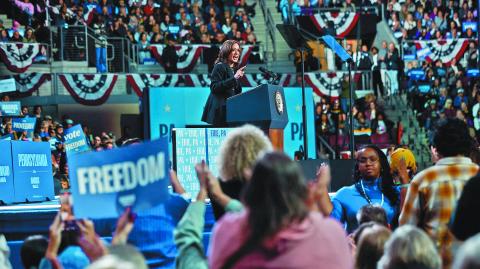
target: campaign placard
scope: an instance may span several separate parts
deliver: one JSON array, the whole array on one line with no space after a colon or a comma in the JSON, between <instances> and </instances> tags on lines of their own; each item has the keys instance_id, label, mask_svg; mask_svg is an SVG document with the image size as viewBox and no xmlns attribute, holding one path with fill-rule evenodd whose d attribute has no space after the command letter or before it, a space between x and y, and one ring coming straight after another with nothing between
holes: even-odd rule
<instances>
[{"instance_id":1,"label":"campaign placard","mask_svg":"<svg viewBox=\"0 0 480 269\"><path fill-rule=\"evenodd\" d=\"M13 174L11 152L11 145L10 141L4 141L0 140L0 153L1 151L0 158L0 201L6 204L14 202L14 191Z\"/></svg>"},{"instance_id":2,"label":"campaign placard","mask_svg":"<svg viewBox=\"0 0 480 269\"><path fill-rule=\"evenodd\" d=\"M65 143L64 143L67 154L77 153L81 152L90 151L90 147L87 143L87 139L80 124L73 126L72 127L65 130L64 139L65 137Z\"/></svg>"},{"instance_id":3,"label":"campaign placard","mask_svg":"<svg viewBox=\"0 0 480 269\"><path fill-rule=\"evenodd\" d=\"M166 137L158 140L105 151L69 155L68 163L70 174L70 181L74 204L74 213L77 218L114 218L119 216L127 207L131 207L134 212L145 210L164 202L169 198L168 186L169 182L169 163L168 142Z\"/></svg>"},{"instance_id":4,"label":"campaign placard","mask_svg":"<svg viewBox=\"0 0 480 269\"><path fill-rule=\"evenodd\" d=\"M50 147L48 142L10 141L11 145L11 156L13 165L14 177L15 202L20 202L43 201L54 198L54 191L52 169L52 164Z\"/></svg>"},{"instance_id":5,"label":"campaign placard","mask_svg":"<svg viewBox=\"0 0 480 269\"><path fill-rule=\"evenodd\" d=\"M27 133L33 133L35 127L36 121L37 120L36 117L26 117L24 118L13 118L12 121L12 129L17 132L20 132L27 131Z\"/></svg>"},{"instance_id":6,"label":"campaign placard","mask_svg":"<svg viewBox=\"0 0 480 269\"><path fill-rule=\"evenodd\" d=\"M16 86L15 79L13 78L9 78L7 79L1 79L0 82L0 93L11 92L16 91Z\"/></svg>"},{"instance_id":7,"label":"campaign placard","mask_svg":"<svg viewBox=\"0 0 480 269\"><path fill-rule=\"evenodd\" d=\"M21 103L18 101L11 101L7 102L0 102L0 116L21 116Z\"/></svg>"}]
</instances>

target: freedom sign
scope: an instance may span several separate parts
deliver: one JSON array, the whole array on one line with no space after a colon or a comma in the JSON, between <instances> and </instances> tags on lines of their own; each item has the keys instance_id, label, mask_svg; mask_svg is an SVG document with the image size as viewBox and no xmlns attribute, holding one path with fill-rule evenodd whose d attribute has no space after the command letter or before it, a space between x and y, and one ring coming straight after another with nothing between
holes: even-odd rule
<instances>
[{"instance_id":1,"label":"freedom sign","mask_svg":"<svg viewBox=\"0 0 480 269\"><path fill-rule=\"evenodd\" d=\"M17 132L21 132L25 131L28 133L32 133L34 130L36 122L36 117L27 117L23 118L13 118L12 121L12 129Z\"/></svg>"},{"instance_id":2,"label":"freedom sign","mask_svg":"<svg viewBox=\"0 0 480 269\"><path fill-rule=\"evenodd\" d=\"M169 164L168 143L166 137L158 140L100 152L90 152L79 154L72 154L69 158L68 163L70 170L71 191L73 196L75 216L79 218L91 218L95 219L106 218L116 218L129 206L136 212L148 209L166 201L169 197L168 187L169 183L168 164Z\"/></svg>"},{"instance_id":3,"label":"freedom sign","mask_svg":"<svg viewBox=\"0 0 480 269\"><path fill-rule=\"evenodd\" d=\"M65 142L65 147L67 154L83 152L91 150L89 146L88 146L86 137L80 124L73 126L72 127L65 130L65 136L64 134Z\"/></svg>"}]
</instances>

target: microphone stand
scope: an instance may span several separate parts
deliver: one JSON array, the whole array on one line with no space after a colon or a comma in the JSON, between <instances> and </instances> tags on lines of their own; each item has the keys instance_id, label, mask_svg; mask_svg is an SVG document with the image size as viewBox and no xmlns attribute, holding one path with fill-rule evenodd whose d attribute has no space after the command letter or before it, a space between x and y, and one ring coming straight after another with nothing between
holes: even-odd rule
<instances>
[{"instance_id":1,"label":"microphone stand","mask_svg":"<svg viewBox=\"0 0 480 269\"><path fill-rule=\"evenodd\" d=\"M302 100L302 119L303 127L302 125L304 135L303 146L304 146L303 151L304 149L304 160L308 160L308 150L307 145L308 147L307 140L308 142L307 135L307 118L306 114L305 93L305 80L304 75L305 77L305 71L304 54L305 48L303 47L299 47L301 54L301 74Z\"/></svg>"}]
</instances>

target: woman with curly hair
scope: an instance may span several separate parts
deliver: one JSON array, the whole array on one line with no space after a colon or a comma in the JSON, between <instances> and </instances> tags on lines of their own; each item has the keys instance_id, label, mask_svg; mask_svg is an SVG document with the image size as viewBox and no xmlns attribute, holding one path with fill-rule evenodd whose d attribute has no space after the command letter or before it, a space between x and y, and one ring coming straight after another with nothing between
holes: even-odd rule
<instances>
[{"instance_id":1,"label":"woman with curly hair","mask_svg":"<svg viewBox=\"0 0 480 269\"><path fill-rule=\"evenodd\" d=\"M257 127L250 125L245 125L230 132L225 140L221 145L218 163L220 178L220 186L224 194L231 198L239 200L241 192L246 184L245 174L250 170L254 163L261 153L272 150L272 145L267 136ZM218 220L224 213L224 206L226 205L224 197L217 197L216 193L211 193L212 206L214 211L215 218Z\"/></svg>"}]
</instances>

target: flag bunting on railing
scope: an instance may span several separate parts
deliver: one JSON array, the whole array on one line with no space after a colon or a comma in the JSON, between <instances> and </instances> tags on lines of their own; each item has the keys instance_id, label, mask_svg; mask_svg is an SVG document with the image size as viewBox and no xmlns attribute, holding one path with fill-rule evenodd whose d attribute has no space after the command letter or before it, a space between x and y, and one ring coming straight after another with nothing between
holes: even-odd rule
<instances>
[{"instance_id":1,"label":"flag bunting on railing","mask_svg":"<svg viewBox=\"0 0 480 269\"><path fill-rule=\"evenodd\" d=\"M8 69L12 72L21 73L25 72L33 63L35 58L39 53L41 49L41 45L38 43L0 43L0 57L5 64Z\"/></svg>"},{"instance_id":2,"label":"flag bunting on railing","mask_svg":"<svg viewBox=\"0 0 480 269\"><path fill-rule=\"evenodd\" d=\"M127 81L139 97L142 97L144 89L152 87L173 87L178 86L180 75L178 74L127 74L126 77Z\"/></svg>"},{"instance_id":3,"label":"flag bunting on railing","mask_svg":"<svg viewBox=\"0 0 480 269\"><path fill-rule=\"evenodd\" d=\"M359 18L359 14L352 12L321 12L310 16L312 21L316 27L318 31L323 32L330 27L328 25L332 22L336 33L336 37L343 38L349 34L351 30L355 27L357 23Z\"/></svg>"},{"instance_id":4,"label":"flag bunting on railing","mask_svg":"<svg viewBox=\"0 0 480 269\"><path fill-rule=\"evenodd\" d=\"M95 106L105 103L109 97L112 90L116 83L118 76L117 74L63 74L58 76L64 86L71 95L78 103L86 105Z\"/></svg>"},{"instance_id":5,"label":"flag bunting on railing","mask_svg":"<svg viewBox=\"0 0 480 269\"><path fill-rule=\"evenodd\" d=\"M15 80L17 92L23 95L30 95L34 92L38 90L46 81L51 79L51 75L49 74L33 73L24 73L16 75L13 76Z\"/></svg>"},{"instance_id":6,"label":"flag bunting on railing","mask_svg":"<svg viewBox=\"0 0 480 269\"><path fill-rule=\"evenodd\" d=\"M191 72L197 63L201 55L202 49L210 48L210 45L175 45L176 51L179 58L177 64L177 71L180 73L186 73ZM151 45L150 48L152 54L158 63L165 67L162 57L166 45ZM243 45L242 53L239 62L240 67L247 64L249 56L253 49L253 45Z\"/></svg>"},{"instance_id":7,"label":"flag bunting on railing","mask_svg":"<svg viewBox=\"0 0 480 269\"><path fill-rule=\"evenodd\" d=\"M440 59L445 66L450 66L453 59L460 60L468 46L468 39L448 39L446 40L432 40L426 41L423 40L419 41L415 41L415 45L417 49L417 57L420 59L424 59L429 62L434 62Z\"/></svg>"},{"instance_id":8,"label":"flag bunting on railing","mask_svg":"<svg viewBox=\"0 0 480 269\"><path fill-rule=\"evenodd\" d=\"M305 81L308 85L312 87L313 91L320 96L329 96L334 99L338 98L342 90L341 82L343 81L343 75L347 72L335 71L337 72L325 73L305 73Z\"/></svg>"}]
</instances>

